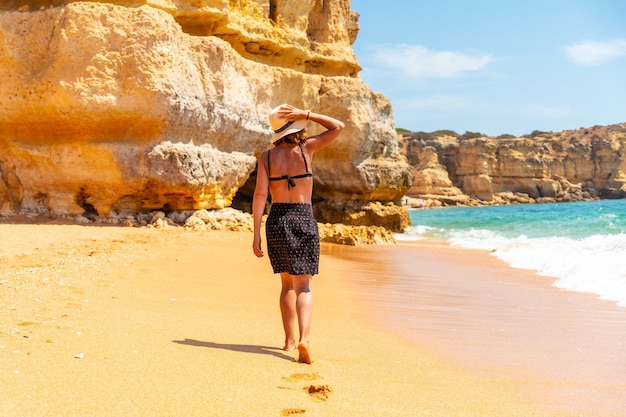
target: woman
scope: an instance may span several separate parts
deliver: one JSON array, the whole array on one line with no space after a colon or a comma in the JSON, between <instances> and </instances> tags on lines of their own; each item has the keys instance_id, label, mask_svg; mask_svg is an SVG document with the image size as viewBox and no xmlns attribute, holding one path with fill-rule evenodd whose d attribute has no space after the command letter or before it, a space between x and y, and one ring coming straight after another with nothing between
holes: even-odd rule
<instances>
[{"instance_id":1,"label":"woman","mask_svg":"<svg viewBox=\"0 0 626 417\"><path fill-rule=\"evenodd\" d=\"M258 162L256 184L253 201L254 233L253 250L256 257L263 257L260 229L269 191L272 204L266 223L266 244L273 271L280 274L282 285L280 297L280 307L285 336L284 350L291 351L297 347L299 352L299 362L310 364L309 339L312 311L311 279L318 271L320 246L317 224L312 211L312 197L313 179L310 167L314 153L335 141L344 128L344 123L331 117L283 104L270 111L269 121L274 133L271 138L273 148L262 153ZM307 138L304 128L309 121L317 123L327 129L323 133ZM296 345L295 330L296 319L299 327L299 339Z\"/></svg>"}]
</instances>

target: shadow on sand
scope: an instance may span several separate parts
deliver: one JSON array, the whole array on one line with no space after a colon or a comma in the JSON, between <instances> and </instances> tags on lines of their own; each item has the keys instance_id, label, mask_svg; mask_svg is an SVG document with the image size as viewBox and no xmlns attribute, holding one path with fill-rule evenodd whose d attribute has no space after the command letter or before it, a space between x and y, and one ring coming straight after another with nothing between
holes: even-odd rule
<instances>
[{"instance_id":1,"label":"shadow on sand","mask_svg":"<svg viewBox=\"0 0 626 417\"><path fill-rule=\"evenodd\" d=\"M284 352L281 348L255 345L231 344L223 344L211 342L194 340L195 339L186 339L182 340L173 340L174 343L191 346L212 348L228 350L238 352L257 354L268 355L274 356L278 358L295 362L296 359L283 353Z\"/></svg>"}]
</instances>

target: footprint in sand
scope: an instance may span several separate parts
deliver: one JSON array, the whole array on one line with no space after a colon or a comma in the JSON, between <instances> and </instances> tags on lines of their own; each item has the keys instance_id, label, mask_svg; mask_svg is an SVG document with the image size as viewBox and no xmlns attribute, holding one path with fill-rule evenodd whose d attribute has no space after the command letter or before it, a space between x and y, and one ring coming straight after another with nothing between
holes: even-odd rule
<instances>
[{"instance_id":1,"label":"footprint in sand","mask_svg":"<svg viewBox=\"0 0 626 417\"><path fill-rule=\"evenodd\" d=\"M311 384L303 387L302 390L308 394L314 399L319 401L323 401L327 400L332 389L327 385L321 385ZM283 380L294 384L305 381L308 382L323 379L318 373L295 373L288 376L284 376ZM298 389L291 386L278 386L279 389L297 390Z\"/></svg>"},{"instance_id":2,"label":"footprint in sand","mask_svg":"<svg viewBox=\"0 0 626 417\"><path fill-rule=\"evenodd\" d=\"M318 400L323 401L327 400L330 392L333 392L328 385L311 385L303 388L306 392L312 397Z\"/></svg>"},{"instance_id":3,"label":"footprint in sand","mask_svg":"<svg viewBox=\"0 0 626 417\"><path fill-rule=\"evenodd\" d=\"M294 373L287 377L283 377L283 379L289 382L310 381L321 379L320 375L316 373Z\"/></svg>"},{"instance_id":4,"label":"footprint in sand","mask_svg":"<svg viewBox=\"0 0 626 417\"><path fill-rule=\"evenodd\" d=\"M298 408L290 408L286 409L283 409L281 413L282 416L288 416L300 414L303 414L307 411L306 410Z\"/></svg>"}]
</instances>

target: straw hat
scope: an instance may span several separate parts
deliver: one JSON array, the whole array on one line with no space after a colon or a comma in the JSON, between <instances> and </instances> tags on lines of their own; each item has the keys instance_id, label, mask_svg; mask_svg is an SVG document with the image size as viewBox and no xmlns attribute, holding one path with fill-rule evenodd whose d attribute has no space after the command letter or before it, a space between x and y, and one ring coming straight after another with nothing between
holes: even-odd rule
<instances>
[{"instance_id":1,"label":"straw hat","mask_svg":"<svg viewBox=\"0 0 626 417\"><path fill-rule=\"evenodd\" d=\"M303 119L292 121L288 121L286 120L278 114L279 110L287 104L282 104L272 109L269 115L269 122L271 127L274 132L270 140L272 144L273 143L285 136L299 131L305 128L307 124L307 120Z\"/></svg>"}]
</instances>

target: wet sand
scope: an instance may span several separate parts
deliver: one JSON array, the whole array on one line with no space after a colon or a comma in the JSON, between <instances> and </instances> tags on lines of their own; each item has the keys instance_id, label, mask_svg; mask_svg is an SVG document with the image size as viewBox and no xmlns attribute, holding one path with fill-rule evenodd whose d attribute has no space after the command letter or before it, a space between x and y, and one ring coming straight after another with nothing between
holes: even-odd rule
<instances>
[{"instance_id":1,"label":"wet sand","mask_svg":"<svg viewBox=\"0 0 626 417\"><path fill-rule=\"evenodd\" d=\"M369 415L374 416L609 416L588 411L584 403L560 404L550 401L551 395L536 388L571 386L567 372L546 371L546 376L522 371L497 355L484 355L484 346L499 342L487 336L503 331L492 323L503 311L511 314L513 299L532 323L551 322L551 310L560 310L561 292L544 285L536 292L545 292L545 309L526 305L523 285L506 284L509 294L484 290L514 271L498 263L485 278L484 288L466 280L450 286L449 279L463 270L485 265L473 253L425 246L419 250L420 275L434 282L424 290L420 301L387 299L385 282L401 290L389 275L402 277L404 273L389 273L389 264L408 266L402 246L348 247L324 244L319 276L314 277L314 311L311 347L312 365L297 363L297 352L282 352L283 335L278 306L279 278L271 273L268 259L256 259L251 252L251 233L187 231L179 228L164 229L42 224L0 224L0 304L3 310L0 325L0 416L6 417L53 416L286 416L290 415L323 416ZM528 324L524 340L516 357L533 354L529 347L550 336L552 331ZM394 306L403 304L399 316L421 317L426 310L435 321L427 320L406 332ZM582 381L581 392L586 395L590 386L604 393L625 388ZM580 330L577 338L598 338L598 333L584 333L598 323ZM624 314L615 313L617 339ZM521 271L522 283L537 277ZM555 319L559 323L578 319L565 315Z\"/></svg>"},{"instance_id":2,"label":"wet sand","mask_svg":"<svg viewBox=\"0 0 626 417\"><path fill-rule=\"evenodd\" d=\"M381 328L392 331L446 359L474 375L497 379L504 385L528 391L527 403L548 410L562 410L576 415L595 416L621 416L626 410L626 309L613 302L599 300L593 295L562 290L552 286L553 279L539 276L530 271L513 269L484 251L453 248L431 242L384 247L334 248L329 252L345 263L347 276L355 291L370 309L369 319L378 323ZM367 266L361 275L350 274L354 264Z\"/></svg>"}]
</instances>

